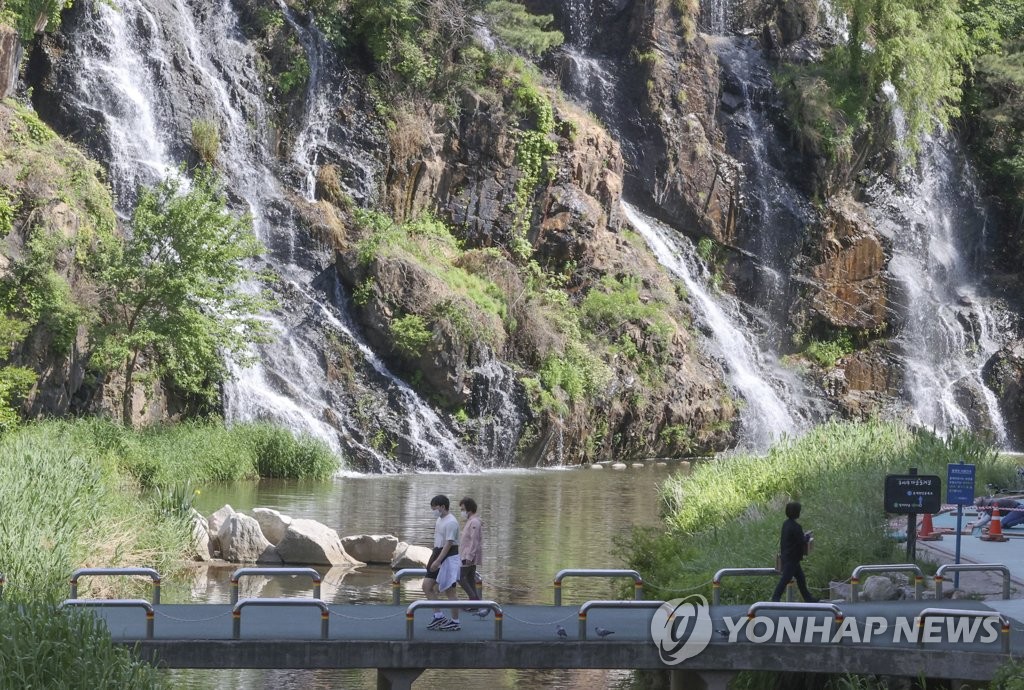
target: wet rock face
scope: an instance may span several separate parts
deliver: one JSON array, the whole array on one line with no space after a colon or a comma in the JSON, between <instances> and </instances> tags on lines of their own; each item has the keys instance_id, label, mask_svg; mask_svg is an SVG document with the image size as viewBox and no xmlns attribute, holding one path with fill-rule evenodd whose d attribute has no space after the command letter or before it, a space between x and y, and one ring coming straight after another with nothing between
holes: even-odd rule
<instances>
[{"instance_id":1,"label":"wet rock face","mask_svg":"<svg viewBox=\"0 0 1024 690\"><path fill-rule=\"evenodd\" d=\"M845 417L864 420L874 417L887 417L898 408L903 391L902 365L897 355L884 342L874 342L867 347L842 358L834 369L826 374L823 381L823 388Z\"/></svg>"},{"instance_id":2,"label":"wet rock face","mask_svg":"<svg viewBox=\"0 0 1024 690\"><path fill-rule=\"evenodd\" d=\"M1024 442L1024 341L1017 341L1000 350L987 361L983 370L983 381L996 395L1004 420L1010 443L1013 447L1020 447Z\"/></svg>"},{"instance_id":3,"label":"wet rock face","mask_svg":"<svg viewBox=\"0 0 1024 690\"><path fill-rule=\"evenodd\" d=\"M0 100L13 94L17 81L22 51L20 40L16 31L12 28L4 25L0 25Z\"/></svg>"}]
</instances>

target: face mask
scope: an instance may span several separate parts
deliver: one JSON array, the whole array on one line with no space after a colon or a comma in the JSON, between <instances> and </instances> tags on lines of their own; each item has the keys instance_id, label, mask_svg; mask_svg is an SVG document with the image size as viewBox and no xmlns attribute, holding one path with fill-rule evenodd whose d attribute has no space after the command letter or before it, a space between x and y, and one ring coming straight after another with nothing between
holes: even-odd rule
<instances>
[{"instance_id":1,"label":"face mask","mask_svg":"<svg viewBox=\"0 0 1024 690\"><path fill-rule=\"evenodd\" d=\"M462 512L461 510L461 516L464 520L465 519L469 516L468 515L467 511L463 510Z\"/></svg>"},{"instance_id":2,"label":"face mask","mask_svg":"<svg viewBox=\"0 0 1024 690\"><path fill-rule=\"evenodd\" d=\"M441 512L439 508L434 508L432 512L435 518L440 518L441 516Z\"/></svg>"}]
</instances>

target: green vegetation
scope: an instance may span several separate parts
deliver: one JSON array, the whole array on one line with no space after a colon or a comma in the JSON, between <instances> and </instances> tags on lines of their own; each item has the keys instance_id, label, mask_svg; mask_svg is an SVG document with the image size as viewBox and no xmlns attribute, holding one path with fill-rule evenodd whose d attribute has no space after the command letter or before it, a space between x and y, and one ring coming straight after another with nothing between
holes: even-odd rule
<instances>
[{"instance_id":1,"label":"green vegetation","mask_svg":"<svg viewBox=\"0 0 1024 690\"><path fill-rule=\"evenodd\" d=\"M990 690L1024 690L1024 663L1019 660L1014 660L1006 663L999 669L989 686Z\"/></svg>"},{"instance_id":2,"label":"green vegetation","mask_svg":"<svg viewBox=\"0 0 1024 690\"><path fill-rule=\"evenodd\" d=\"M804 354L824 368L832 368L840 358L852 353L855 349L851 336L846 332L841 332L832 339L823 341L812 339L805 349Z\"/></svg>"},{"instance_id":3,"label":"green vegetation","mask_svg":"<svg viewBox=\"0 0 1024 690\"><path fill-rule=\"evenodd\" d=\"M38 18L42 16L46 17L48 30L54 31L60 26L60 14L63 9L71 7L73 0L6 0L5 4L0 2L0 24L7 24L16 28L22 40L27 43L33 39Z\"/></svg>"},{"instance_id":4,"label":"green vegetation","mask_svg":"<svg viewBox=\"0 0 1024 690\"><path fill-rule=\"evenodd\" d=\"M208 120L197 120L192 123L192 147L203 164L210 166L216 163L220 147L220 137L219 128L216 122Z\"/></svg>"},{"instance_id":5,"label":"green vegetation","mask_svg":"<svg viewBox=\"0 0 1024 690\"><path fill-rule=\"evenodd\" d=\"M406 315L395 319L391 322L389 327L396 347L411 357L419 357L431 339L431 334L422 318L417 315Z\"/></svg>"},{"instance_id":6,"label":"green vegetation","mask_svg":"<svg viewBox=\"0 0 1024 690\"><path fill-rule=\"evenodd\" d=\"M532 15L523 4L506 0L492 0L484 5L484 11L496 35L509 46L532 55L539 55L551 48L562 44L565 38L560 31L548 29L554 25L554 17L550 15Z\"/></svg>"},{"instance_id":7,"label":"green vegetation","mask_svg":"<svg viewBox=\"0 0 1024 690\"><path fill-rule=\"evenodd\" d=\"M131 423L133 382L140 371L171 381L183 391L210 399L217 395L219 383L229 377L225 354L246 363L248 344L267 338L266 324L255 315L271 303L263 297L240 292L238 285L257 276L240 262L259 255L263 248L252 233L250 218L237 218L227 210L224 195L212 171L200 170L188 191L182 194L182 180L173 177L152 189L143 189L133 216L131 237L123 242L108 242L96 258L95 272L102 282L101 301L103 318L91 334L95 347L93 358L96 365L123 375L122 416L125 423Z\"/></svg>"},{"instance_id":8,"label":"green vegetation","mask_svg":"<svg viewBox=\"0 0 1024 690\"><path fill-rule=\"evenodd\" d=\"M845 580L856 564L898 562L900 549L888 535L890 529L879 500L885 474L917 467L921 474L945 474L945 464L963 459L977 465L979 487L989 482L1005 485L1012 480L1015 464L998 456L986 442L967 434L955 433L946 442L927 432L914 432L893 422L823 424L801 438L778 443L765 457L741 456L697 465L691 475L671 477L661 488L667 530L638 531L627 548L629 563L644 574L654 597L672 597L672 592L707 587L713 573L724 565L769 565L774 561L785 502L799 499L803 504L802 524L816 534L816 551L805 563L809 586L822 588L831 580ZM723 593L723 600L749 600L766 597L774 583L740 579Z\"/></svg>"},{"instance_id":9,"label":"green vegetation","mask_svg":"<svg viewBox=\"0 0 1024 690\"><path fill-rule=\"evenodd\" d=\"M310 68L308 59L303 53L296 53L290 63L288 69L278 75L278 87L281 93L286 96L293 94L306 84L310 76Z\"/></svg>"}]
</instances>

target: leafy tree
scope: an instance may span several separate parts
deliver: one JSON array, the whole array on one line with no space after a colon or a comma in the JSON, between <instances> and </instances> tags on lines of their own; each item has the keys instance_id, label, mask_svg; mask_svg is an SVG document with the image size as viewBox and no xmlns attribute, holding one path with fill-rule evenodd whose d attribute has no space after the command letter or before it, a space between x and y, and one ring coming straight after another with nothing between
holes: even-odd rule
<instances>
[{"instance_id":1,"label":"leafy tree","mask_svg":"<svg viewBox=\"0 0 1024 690\"><path fill-rule=\"evenodd\" d=\"M19 417L16 404L27 392L36 381L36 374L30 369L18 366L8 365L0 368L0 431L8 431L18 423ZM24 321L0 314L0 348L7 356L26 337L30 325Z\"/></svg>"},{"instance_id":2,"label":"leafy tree","mask_svg":"<svg viewBox=\"0 0 1024 690\"><path fill-rule=\"evenodd\" d=\"M510 46L534 55L539 55L548 49L563 44L564 35L558 30L548 30L554 23L554 17L550 15L537 15L529 13L526 7L520 3L507 0L492 0L484 6L492 28L495 34Z\"/></svg>"},{"instance_id":3,"label":"leafy tree","mask_svg":"<svg viewBox=\"0 0 1024 690\"><path fill-rule=\"evenodd\" d=\"M24 42L32 41L37 20L41 16L46 16L50 30L54 30L59 26L61 10L72 6L73 0L7 0L7 3L0 3L0 23L10 23L17 28L19 35Z\"/></svg>"},{"instance_id":4,"label":"leafy tree","mask_svg":"<svg viewBox=\"0 0 1024 690\"><path fill-rule=\"evenodd\" d=\"M123 375L122 415L124 423L130 423L132 386L137 375L145 369L147 375L167 378L184 391L213 399L219 383L229 377L225 355L247 363L247 344L267 340L266 324L255 315L272 304L265 296L243 292L240 284L256 277L256 273L242 264L244 260L258 256L263 248L253 233L249 216L239 218L228 211L220 182L208 168L200 171L187 189L180 177L172 177L153 188L143 189L131 222L132 237L122 243L107 243L99 255L97 271L102 287L100 296L103 320L93 334L95 345L94 359L104 370L119 370Z\"/></svg>"}]
</instances>

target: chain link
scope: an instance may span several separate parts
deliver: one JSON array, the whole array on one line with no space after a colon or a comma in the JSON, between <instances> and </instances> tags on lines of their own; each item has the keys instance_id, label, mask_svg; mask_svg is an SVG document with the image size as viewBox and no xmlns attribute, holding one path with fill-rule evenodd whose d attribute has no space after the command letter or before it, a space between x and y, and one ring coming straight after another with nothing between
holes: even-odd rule
<instances>
[{"instance_id":1,"label":"chain link","mask_svg":"<svg viewBox=\"0 0 1024 690\"><path fill-rule=\"evenodd\" d=\"M195 619L191 618L186 619L172 616L154 607L154 614L177 622L188 623L194 623L205 622L232 615L232 611L229 611L206 618Z\"/></svg>"},{"instance_id":2,"label":"chain link","mask_svg":"<svg viewBox=\"0 0 1024 690\"><path fill-rule=\"evenodd\" d=\"M662 592L679 593L686 593L695 591L709 586L713 584L713 580L710 580L696 586L684 589L666 588L659 585L649 580L644 579L645 587L649 584L652 588Z\"/></svg>"},{"instance_id":3,"label":"chain link","mask_svg":"<svg viewBox=\"0 0 1024 690\"><path fill-rule=\"evenodd\" d=\"M407 614L405 610L384 616L376 617L352 616L344 614L329 606L327 611L339 617L351 620L364 621L376 621L385 620L401 616L403 617Z\"/></svg>"},{"instance_id":4,"label":"chain link","mask_svg":"<svg viewBox=\"0 0 1024 690\"><path fill-rule=\"evenodd\" d=\"M561 618L547 622L534 622L519 618L508 613L503 613L503 617L524 624L534 626L549 626L578 617L578 612L575 611Z\"/></svg>"}]
</instances>

